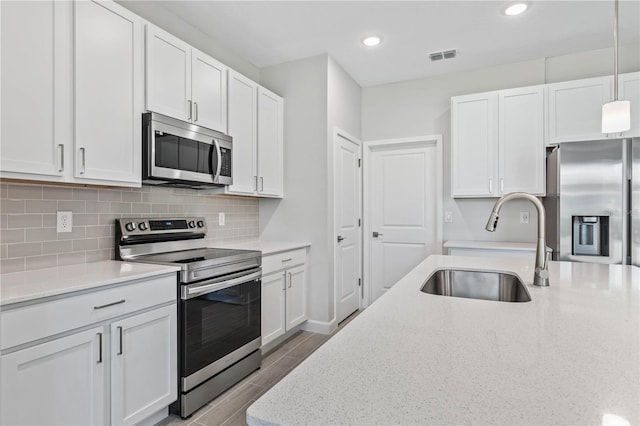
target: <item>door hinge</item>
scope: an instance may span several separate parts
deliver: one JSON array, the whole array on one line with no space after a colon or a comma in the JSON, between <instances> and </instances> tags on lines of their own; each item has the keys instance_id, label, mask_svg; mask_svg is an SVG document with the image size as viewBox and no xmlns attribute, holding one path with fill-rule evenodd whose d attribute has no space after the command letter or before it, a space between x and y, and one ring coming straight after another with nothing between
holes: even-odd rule
<instances>
[{"instance_id":1,"label":"door hinge","mask_svg":"<svg viewBox=\"0 0 640 426\"><path fill-rule=\"evenodd\" d=\"M361 284L361 278L358 278L358 285L360 288Z\"/></svg>"},{"instance_id":2,"label":"door hinge","mask_svg":"<svg viewBox=\"0 0 640 426\"><path fill-rule=\"evenodd\" d=\"M360 228L361 224L361 219L358 219L358 225Z\"/></svg>"},{"instance_id":3,"label":"door hinge","mask_svg":"<svg viewBox=\"0 0 640 426\"><path fill-rule=\"evenodd\" d=\"M363 160L359 159L358 160L358 167L361 167L361 161Z\"/></svg>"}]
</instances>

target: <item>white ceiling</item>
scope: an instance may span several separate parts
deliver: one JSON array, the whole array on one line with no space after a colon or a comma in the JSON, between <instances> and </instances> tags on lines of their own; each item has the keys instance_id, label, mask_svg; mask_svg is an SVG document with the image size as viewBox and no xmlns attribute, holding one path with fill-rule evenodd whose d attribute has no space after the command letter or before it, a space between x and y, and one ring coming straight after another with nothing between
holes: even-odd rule
<instances>
[{"instance_id":1,"label":"white ceiling","mask_svg":"<svg viewBox=\"0 0 640 426\"><path fill-rule=\"evenodd\" d=\"M502 11L508 1L224 1L160 1L163 7L222 43L259 68L328 52L363 87L507 63L609 47L613 45L613 0L569 1L529 1L529 10L516 17L503 16ZM620 27L620 44L640 43L640 0L622 0L619 7ZM459 56L451 60L432 62L428 60L428 52L459 48ZM385 41L376 48L366 48L360 42L361 38L371 34L381 34Z\"/></svg>"}]
</instances>

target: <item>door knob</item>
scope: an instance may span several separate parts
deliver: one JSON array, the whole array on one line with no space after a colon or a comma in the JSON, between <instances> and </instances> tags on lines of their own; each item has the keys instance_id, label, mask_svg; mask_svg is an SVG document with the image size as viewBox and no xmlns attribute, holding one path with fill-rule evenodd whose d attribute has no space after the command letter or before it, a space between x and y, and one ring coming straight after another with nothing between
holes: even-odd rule
<instances>
[{"instance_id":1,"label":"door knob","mask_svg":"<svg viewBox=\"0 0 640 426\"><path fill-rule=\"evenodd\" d=\"M337 238L337 242L340 242L345 239L345 237L339 236Z\"/></svg>"},{"instance_id":2,"label":"door knob","mask_svg":"<svg viewBox=\"0 0 640 426\"><path fill-rule=\"evenodd\" d=\"M373 237L375 238L379 238L377 237L384 235L383 233L380 233L376 231L373 232Z\"/></svg>"}]
</instances>

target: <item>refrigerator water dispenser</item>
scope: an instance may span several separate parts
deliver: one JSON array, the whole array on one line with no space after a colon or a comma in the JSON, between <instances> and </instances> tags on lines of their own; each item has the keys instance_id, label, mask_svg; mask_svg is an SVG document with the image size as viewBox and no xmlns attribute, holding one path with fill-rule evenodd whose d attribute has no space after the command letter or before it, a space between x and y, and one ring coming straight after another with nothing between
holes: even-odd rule
<instances>
[{"instance_id":1,"label":"refrigerator water dispenser","mask_svg":"<svg viewBox=\"0 0 640 426\"><path fill-rule=\"evenodd\" d=\"M609 250L608 246L609 238L608 232L609 216L572 216L573 228L573 234L572 255L602 256L609 256Z\"/></svg>"}]
</instances>

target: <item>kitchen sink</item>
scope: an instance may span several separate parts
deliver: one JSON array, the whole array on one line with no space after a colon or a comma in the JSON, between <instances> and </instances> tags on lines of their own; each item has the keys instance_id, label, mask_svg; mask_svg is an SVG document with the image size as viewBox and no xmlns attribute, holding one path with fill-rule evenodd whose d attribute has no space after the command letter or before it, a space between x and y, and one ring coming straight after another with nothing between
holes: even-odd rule
<instances>
[{"instance_id":1,"label":"kitchen sink","mask_svg":"<svg viewBox=\"0 0 640 426\"><path fill-rule=\"evenodd\" d=\"M423 292L436 295L478 299L508 302L530 302L531 298L526 287L517 275L506 272L499 272L453 269L439 269L432 273L420 290Z\"/></svg>"}]
</instances>

